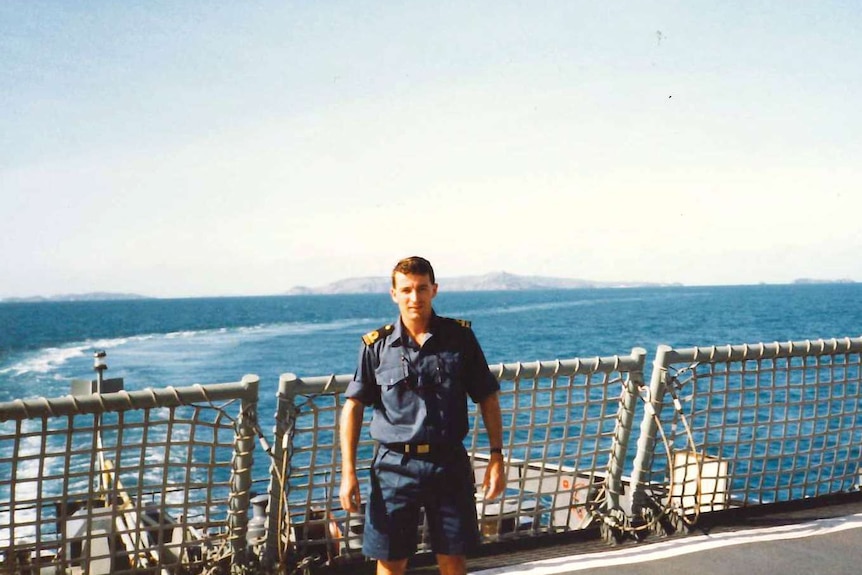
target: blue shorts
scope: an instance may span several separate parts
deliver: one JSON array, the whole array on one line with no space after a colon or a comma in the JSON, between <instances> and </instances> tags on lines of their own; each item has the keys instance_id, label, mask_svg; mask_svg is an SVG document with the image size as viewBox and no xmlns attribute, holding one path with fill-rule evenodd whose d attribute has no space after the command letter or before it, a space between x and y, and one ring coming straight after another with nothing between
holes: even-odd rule
<instances>
[{"instance_id":1,"label":"blue shorts","mask_svg":"<svg viewBox=\"0 0 862 575\"><path fill-rule=\"evenodd\" d=\"M449 555L464 555L478 546L480 539L476 512L474 475L466 452L460 444L448 452L430 457L419 455L406 455L393 451L381 445L373 461L371 471L371 487L368 499L363 536L363 554L373 559L396 560L408 558L416 551L421 514L420 510L424 507L431 547L435 553Z\"/></svg>"}]
</instances>

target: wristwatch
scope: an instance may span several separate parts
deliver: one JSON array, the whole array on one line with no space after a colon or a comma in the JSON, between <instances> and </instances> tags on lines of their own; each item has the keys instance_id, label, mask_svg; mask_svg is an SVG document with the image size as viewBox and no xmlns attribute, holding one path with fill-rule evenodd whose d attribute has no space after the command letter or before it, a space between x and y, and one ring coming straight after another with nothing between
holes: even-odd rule
<instances>
[{"instance_id":1,"label":"wristwatch","mask_svg":"<svg viewBox=\"0 0 862 575\"><path fill-rule=\"evenodd\" d=\"M503 451L501 447L491 447L489 451L491 455L492 455L496 453L501 455L502 456L503 455Z\"/></svg>"}]
</instances>

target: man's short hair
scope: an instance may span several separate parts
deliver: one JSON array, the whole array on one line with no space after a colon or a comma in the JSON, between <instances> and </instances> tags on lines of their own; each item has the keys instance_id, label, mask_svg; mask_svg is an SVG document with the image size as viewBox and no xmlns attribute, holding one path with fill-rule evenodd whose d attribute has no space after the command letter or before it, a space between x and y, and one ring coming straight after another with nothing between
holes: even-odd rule
<instances>
[{"instance_id":1,"label":"man's short hair","mask_svg":"<svg viewBox=\"0 0 862 575\"><path fill-rule=\"evenodd\" d=\"M395 288L395 273L401 273L407 275L428 275L432 284L436 283L433 267L429 261L419 256L412 256L403 259L398 262L393 269L392 274L392 287Z\"/></svg>"}]
</instances>

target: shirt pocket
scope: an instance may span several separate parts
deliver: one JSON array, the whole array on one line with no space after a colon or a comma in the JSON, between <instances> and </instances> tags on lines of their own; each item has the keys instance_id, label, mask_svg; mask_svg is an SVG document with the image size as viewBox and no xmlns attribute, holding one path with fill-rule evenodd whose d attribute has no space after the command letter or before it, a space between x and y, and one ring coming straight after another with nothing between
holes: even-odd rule
<instances>
[{"instance_id":1,"label":"shirt pocket","mask_svg":"<svg viewBox=\"0 0 862 575\"><path fill-rule=\"evenodd\" d=\"M375 370L376 380L380 390L381 407L385 413L385 418L390 424L398 426L414 426L420 418L423 408L423 402L418 399L409 375L406 371L404 366L400 361L397 363L382 365Z\"/></svg>"},{"instance_id":2,"label":"shirt pocket","mask_svg":"<svg viewBox=\"0 0 862 575\"><path fill-rule=\"evenodd\" d=\"M437 354L436 368L438 384L445 389L450 389L458 385L461 378L461 370L462 366L461 353L456 351L446 351Z\"/></svg>"},{"instance_id":3,"label":"shirt pocket","mask_svg":"<svg viewBox=\"0 0 862 575\"><path fill-rule=\"evenodd\" d=\"M390 365L380 365L375 371L375 376L377 384L385 389L389 389L393 386L405 383L407 379L407 373L406 373L403 365L399 362L398 364Z\"/></svg>"}]
</instances>

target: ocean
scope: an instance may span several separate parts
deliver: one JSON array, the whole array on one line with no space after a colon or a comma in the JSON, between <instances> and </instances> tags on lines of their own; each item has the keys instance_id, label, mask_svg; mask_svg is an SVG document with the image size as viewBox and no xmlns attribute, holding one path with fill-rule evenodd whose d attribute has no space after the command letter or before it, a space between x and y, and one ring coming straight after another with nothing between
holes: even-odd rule
<instances>
[{"instance_id":1,"label":"ocean","mask_svg":"<svg viewBox=\"0 0 862 575\"><path fill-rule=\"evenodd\" d=\"M53 397L67 395L72 378L93 378L93 352L107 351L108 377L123 377L126 390L236 381L249 373L261 377L261 409L271 413L280 374L290 372L303 376L353 373L363 333L396 319L397 309L386 294L240 297L0 304L0 402L37 396ZM651 356L659 343L682 347L856 336L862 333L862 284L832 284L638 288L446 293L444 283L434 304L438 314L470 320L490 363L544 360L628 354L633 347L644 347Z\"/></svg>"},{"instance_id":2,"label":"ocean","mask_svg":"<svg viewBox=\"0 0 862 575\"><path fill-rule=\"evenodd\" d=\"M126 390L239 381L246 374L257 374L261 380L259 411L270 430L280 374L291 372L301 377L353 373L364 333L397 319L397 308L386 294L244 297L0 304L0 402L43 396L54 397L68 395L72 379L94 379L93 354L101 350L107 351L108 378L123 377ZM470 320L490 364L630 354L632 347L646 348L649 362L660 344L685 347L860 336L862 329L862 284L772 285L717 287L685 287L446 293L444 284L434 306L439 314ZM252 474L259 488L267 483L269 461L257 457ZM0 500L7 497L9 485L0 485ZM13 433L9 422L0 426L6 434Z\"/></svg>"}]
</instances>

